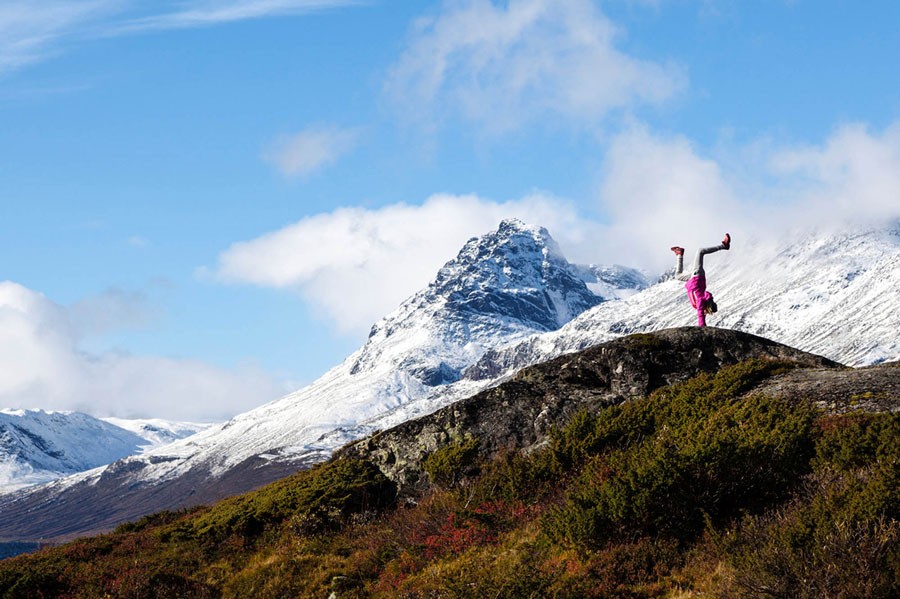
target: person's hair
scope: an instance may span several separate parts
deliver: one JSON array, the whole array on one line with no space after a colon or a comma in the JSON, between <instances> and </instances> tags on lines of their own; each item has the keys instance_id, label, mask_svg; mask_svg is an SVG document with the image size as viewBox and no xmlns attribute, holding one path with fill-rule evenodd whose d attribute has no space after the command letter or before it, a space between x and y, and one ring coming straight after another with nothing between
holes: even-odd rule
<instances>
[{"instance_id":1,"label":"person's hair","mask_svg":"<svg viewBox=\"0 0 900 599\"><path fill-rule=\"evenodd\" d=\"M710 299L707 303L705 307L707 312L710 313L716 313L717 311L717 305L714 300Z\"/></svg>"}]
</instances>

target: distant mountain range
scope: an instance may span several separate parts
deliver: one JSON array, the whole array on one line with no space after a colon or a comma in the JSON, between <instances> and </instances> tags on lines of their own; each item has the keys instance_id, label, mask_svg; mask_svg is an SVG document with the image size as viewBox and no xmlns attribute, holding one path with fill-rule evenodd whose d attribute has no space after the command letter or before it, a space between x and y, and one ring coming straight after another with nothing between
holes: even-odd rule
<instances>
[{"instance_id":1,"label":"distant mountain range","mask_svg":"<svg viewBox=\"0 0 900 599\"><path fill-rule=\"evenodd\" d=\"M154 419L150 420L100 419L79 412L49 412L41 410L0 410L0 492L8 492L25 486L47 482L71 474L99 467L125 457L161 446L194 434L209 426L204 424L180 423Z\"/></svg>"},{"instance_id":2,"label":"distant mountain range","mask_svg":"<svg viewBox=\"0 0 900 599\"><path fill-rule=\"evenodd\" d=\"M104 534L0 563L0 597L34 597L541 597L760 596L799 597L899 597L900 585L896 567L900 549L897 466L900 461L900 362L854 369L754 335L723 328L690 326L622 337L525 368L502 383L439 410L343 447L334 459L255 490L194 510L161 512ZM0 557L37 547L0 542Z\"/></svg>"},{"instance_id":3,"label":"distant mountain range","mask_svg":"<svg viewBox=\"0 0 900 599\"><path fill-rule=\"evenodd\" d=\"M695 324L682 284L665 277L653 284L637 269L570 265L545 229L505 220L497 230L468 242L455 259L443 266L432 283L373 326L365 345L310 386L185 439L98 469L0 497L0 539L31 539L74 535L100 530L147 513L205 502L253 488L320 460L345 443L436 410L507 379L520 368L626 334ZM895 224L883 228L830 235L810 234L775 247L735 240L735 249L708 258L709 283L721 310L707 319L710 325L758 334L853 366L900 358L900 228Z\"/></svg>"}]
</instances>

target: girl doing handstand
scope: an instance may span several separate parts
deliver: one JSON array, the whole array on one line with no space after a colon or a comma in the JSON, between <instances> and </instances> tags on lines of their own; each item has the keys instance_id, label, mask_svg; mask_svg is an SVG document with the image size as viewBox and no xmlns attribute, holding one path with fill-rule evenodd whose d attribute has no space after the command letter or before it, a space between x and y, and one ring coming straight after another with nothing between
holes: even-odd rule
<instances>
[{"instance_id":1,"label":"girl doing handstand","mask_svg":"<svg viewBox=\"0 0 900 599\"><path fill-rule=\"evenodd\" d=\"M683 272L683 262L684 248L677 246L670 248L676 254L676 264L675 277L682 281L686 281L685 287L692 307L697 310L698 320L698 326L702 327L706 326L706 314L717 312L717 306L711 293L706 290L706 279L703 264L703 257L707 254L730 249L731 237L726 233L721 245L699 249L696 256L690 272Z\"/></svg>"}]
</instances>

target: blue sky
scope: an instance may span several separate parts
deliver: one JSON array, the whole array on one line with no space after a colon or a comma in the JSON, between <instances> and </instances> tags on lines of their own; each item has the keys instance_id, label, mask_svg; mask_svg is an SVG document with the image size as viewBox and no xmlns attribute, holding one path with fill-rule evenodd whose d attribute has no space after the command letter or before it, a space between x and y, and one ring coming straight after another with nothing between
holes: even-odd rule
<instances>
[{"instance_id":1,"label":"blue sky","mask_svg":"<svg viewBox=\"0 0 900 599\"><path fill-rule=\"evenodd\" d=\"M0 281L0 407L77 409L103 415L220 420L310 381L362 344L370 324L424 284L469 236L486 232L508 215L546 225L573 260L624 263L655 272L666 266L668 245L699 243L727 228L745 235L761 234L753 223L799 224L815 213L841 218L891 216L900 204L900 79L898 73L900 5L894 2L683 0L541 0L416 2L299 0L192 0L140 3L128 0L4 0L0 10Z\"/></svg>"}]
</instances>

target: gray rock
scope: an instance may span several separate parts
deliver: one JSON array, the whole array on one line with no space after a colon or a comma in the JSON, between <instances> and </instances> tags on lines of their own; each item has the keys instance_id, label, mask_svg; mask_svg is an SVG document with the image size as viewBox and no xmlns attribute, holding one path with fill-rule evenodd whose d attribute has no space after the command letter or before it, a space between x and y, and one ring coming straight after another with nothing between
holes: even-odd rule
<instances>
[{"instance_id":1,"label":"gray rock","mask_svg":"<svg viewBox=\"0 0 900 599\"><path fill-rule=\"evenodd\" d=\"M702 372L713 372L724 366L755 358L788 359L812 373L855 372L832 361L757 336L725 329L688 327L625 337L524 369L501 385L455 403L430 415L410 421L343 448L338 455L358 455L374 461L388 477L397 482L403 492L413 492L427 484L427 477L422 468L422 460L430 453L450 442L472 435L480 440L479 449L486 458L503 450L530 451L546 443L551 428L564 426L575 413L583 409L595 412L604 407L647 395L657 388L688 379ZM900 384L900 371L898 367L895 380Z\"/></svg>"}]
</instances>

